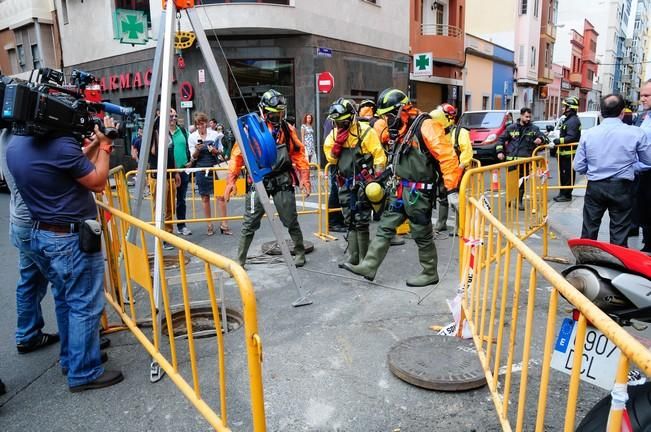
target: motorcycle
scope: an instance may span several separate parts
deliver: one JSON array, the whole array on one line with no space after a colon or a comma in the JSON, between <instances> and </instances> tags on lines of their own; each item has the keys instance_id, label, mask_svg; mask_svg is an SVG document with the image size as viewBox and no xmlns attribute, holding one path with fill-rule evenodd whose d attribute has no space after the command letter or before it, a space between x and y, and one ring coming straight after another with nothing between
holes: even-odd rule
<instances>
[{"instance_id":1,"label":"motorcycle","mask_svg":"<svg viewBox=\"0 0 651 432\"><path fill-rule=\"evenodd\" d=\"M588 239L572 239L567 242L576 260L576 264L566 269L562 273L566 280L621 326L630 326L638 330L646 329L645 323L651 323L651 256L636 250ZM619 350L598 329L590 328L586 336L583 372L593 379L603 372L610 378L604 381L612 384ZM627 410L632 431L651 431L651 381L640 385L629 385L628 392ZM597 403L586 415L578 426L577 431L602 431L606 430L611 402L610 394ZM637 380L645 382L645 378L638 373Z\"/></svg>"}]
</instances>

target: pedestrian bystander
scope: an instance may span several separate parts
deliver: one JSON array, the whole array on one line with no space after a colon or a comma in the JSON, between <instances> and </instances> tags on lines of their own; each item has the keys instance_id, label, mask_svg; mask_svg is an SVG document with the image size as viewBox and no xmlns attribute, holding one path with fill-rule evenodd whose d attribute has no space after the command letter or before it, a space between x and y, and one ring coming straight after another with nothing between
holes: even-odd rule
<instances>
[{"instance_id":1,"label":"pedestrian bystander","mask_svg":"<svg viewBox=\"0 0 651 432\"><path fill-rule=\"evenodd\" d=\"M600 125L590 129L582 134L574 161L574 170L578 173L587 175L588 182L584 200L582 238L597 239L603 214L608 210L610 219L610 243L627 247L627 235L631 225L631 217L634 195L632 189L637 161L651 166L651 145L642 129L624 124L622 120L625 105L622 96L610 94L601 99L601 110L603 121Z\"/></svg>"},{"instance_id":2,"label":"pedestrian bystander","mask_svg":"<svg viewBox=\"0 0 651 432\"><path fill-rule=\"evenodd\" d=\"M303 116L303 121L301 127L301 141L304 143L307 157L308 163L312 163L312 159L314 158L315 154L315 135L313 123L313 118L312 114L307 114Z\"/></svg>"},{"instance_id":3,"label":"pedestrian bystander","mask_svg":"<svg viewBox=\"0 0 651 432\"><path fill-rule=\"evenodd\" d=\"M174 158L174 165L178 168L182 168L186 166L190 160L190 155L188 143L188 132L181 126L177 124L177 114L173 107L170 111L169 128L170 138L172 142ZM186 220L186 197L189 180L188 174L184 172L179 172L180 182L176 189L176 220ZM182 235L187 236L192 234L191 230L187 227L185 222L179 222L177 225L178 233Z\"/></svg>"}]
</instances>

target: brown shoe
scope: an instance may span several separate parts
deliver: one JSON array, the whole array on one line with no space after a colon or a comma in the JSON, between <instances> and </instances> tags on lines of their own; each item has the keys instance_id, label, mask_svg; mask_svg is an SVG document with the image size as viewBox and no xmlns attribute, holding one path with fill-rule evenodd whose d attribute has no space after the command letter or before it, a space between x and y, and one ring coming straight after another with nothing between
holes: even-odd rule
<instances>
[{"instance_id":1,"label":"brown shoe","mask_svg":"<svg viewBox=\"0 0 651 432\"><path fill-rule=\"evenodd\" d=\"M98 389L111 386L123 381L124 377L120 371L110 370L105 370L103 374L96 379L88 383L79 386L69 387L69 391L73 393L88 390L94 389Z\"/></svg>"},{"instance_id":2,"label":"brown shoe","mask_svg":"<svg viewBox=\"0 0 651 432\"><path fill-rule=\"evenodd\" d=\"M101 352L100 359L102 364L106 363L108 360L108 356L106 352ZM62 368L62 374L65 376L69 375L68 374L68 368Z\"/></svg>"}]
</instances>

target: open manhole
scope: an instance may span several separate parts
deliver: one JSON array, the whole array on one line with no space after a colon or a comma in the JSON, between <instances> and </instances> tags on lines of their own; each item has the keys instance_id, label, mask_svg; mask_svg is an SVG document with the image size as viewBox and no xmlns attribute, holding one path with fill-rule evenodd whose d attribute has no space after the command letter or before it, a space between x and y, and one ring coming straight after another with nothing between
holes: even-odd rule
<instances>
[{"instance_id":1,"label":"open manhole","mask_svg":"<svg viewBox=\"0 0 651 432\"><path fill-rule=\"evenodd\" d=\"M165 269L172 269L179 268L179 262L178 254L172 255L162 255L163 260L163 264ZM154 268L154 254L149 254L148 257L150 267L152 272ZM190 260L189 256L185 255L185 264L189 264Z\"/></svg>"},{"instance_id":2,"label":"open manhole","mask_svg":"<svg viewBox=\"0 0 651 432\"><path fill-rule=\"evenodd\" d=\"M270 241L262 244L261 249L264 254L271 255L281 255L281 251L277 241ZM311 253L314 249L314 245L312 242L304 240L305 253L307 254ZM287 246L288 246L292 255L295 255L293 241L289 239L286 239Z\"/></svg>"},{"instance_id":3,"label":"open manhole","mask_svg":"<svg viewBox=\"0 0 651 432\"><path fill-rule=\"evenodd\" d=\"M216 328L211 307L191 307L191 318L193 338L203 338L216 336ZM175 338L183 338L187 337L187 327L184 310L180 310L172 313L172 326ZM239 329L243 323L243 318L240 312L229 307L225 308L227 328L225 332L230 332ZM167 321L163 316L161 329L163 334L168 335ZM224 333L222 311L219 307L220 320L222 321L222 333Z\"/></svg>"}]
</instances>

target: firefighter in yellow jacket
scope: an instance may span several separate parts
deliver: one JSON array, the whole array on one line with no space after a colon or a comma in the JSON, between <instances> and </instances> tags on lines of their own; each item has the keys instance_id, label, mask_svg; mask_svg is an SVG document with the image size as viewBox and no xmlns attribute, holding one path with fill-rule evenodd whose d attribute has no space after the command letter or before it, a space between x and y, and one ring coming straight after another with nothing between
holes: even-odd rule
<instances>
[{"instance_id":1,"label":"firefighter in yellow jacket","mask_svg":"<svg viewBox=\"0 0 651 432\"><path fill-rule=\"evenodd\" d=\"M340 98L331 105L328 112L328 118L334 121L335 126L325 139L324 146L324 153L329 163L336 164L336 180L338 187L338 195L341 205L345 224L348 229L347 237L349 256L348 263L357 264L365 257L369 243L369 227L371 216L371 205L365 195L365 186L383 171L386 165L387 159L375 130L367 124L358 121L353 103L349 100Z\"/></svg>"},{"instance_id":2,"label":"firefighter in yellow jacket","mask_svg":"<svg viewBox=\"0 0 651 432\"><path fill-rule=\"evenodd\" d=\"M370 245L365 258L357 266L344 262L344 268L369 280L374 280L378 268L384 259L389 249L391 239L396 232L396 228L406 220L409 220L412 236L418 248L419 261L423 269L421 273L408 278L406 283L410 286L424 286L437 283L439 279L437 268L437 252L433 241L432 206L439 174L443 177L450 205L458 207L458 187L461 177L458 158L453 147L447 138L443 127L431 120L430 115L420 112L411 102L408 96L400 90L389 87L378 96L377 114L384 117L390 131L397 131L394 137L395 147L391 162L394 174L388 186L389 202L387 208L383 214L375 237Z\"/></svg>"},{"instance_id":3,"label":"firefighter in yellow jacket","mask_svg":"<svg viewBox=\"0 0 651 432\"><path fill-rule=\"evenodd\" d=\"M259 108L269 130L275 138L277 146L276 162L271 172L263 178L264 187L273 200L281 221L288 230L294 244L295 264L298 267L305 265L305 251L302 232L298 220L294 189L299 185L307 197L310 193L309 167L305 153L305 149L293 127L285 121L286 99L282 94L273 89L264 93L259 104ZM261 220L265 213L263 206L249 180L244 217L238 249L238 263L244 266L249 248L255 233L259 229ZM235 189L236 181L244 165L244 160L238 145L234 146L229 163L229 170L224 198L227 202Z\"/></svg>"},{"instance_id":4,"label":"firefighter in yellow jacket","mask_svg":"<svg viewBox=\"0 0 651 432\"><path fill-rule=\"evenodd\" d=\"M460 162L459 167L463 169L469 167L473 156L472 144L468 130L457 125L456 126L457 110L452 104L444 103L430 113L433 121L441 125L445 130L447 136L454 147ZM438 198L438 212L437 221L434 226L434 230L439 231L443 231L447 230L447 226L446 222L449 214L449 206L447 198L447 193L443 181L439 181Z\"/></svg>"}]
</instances>

